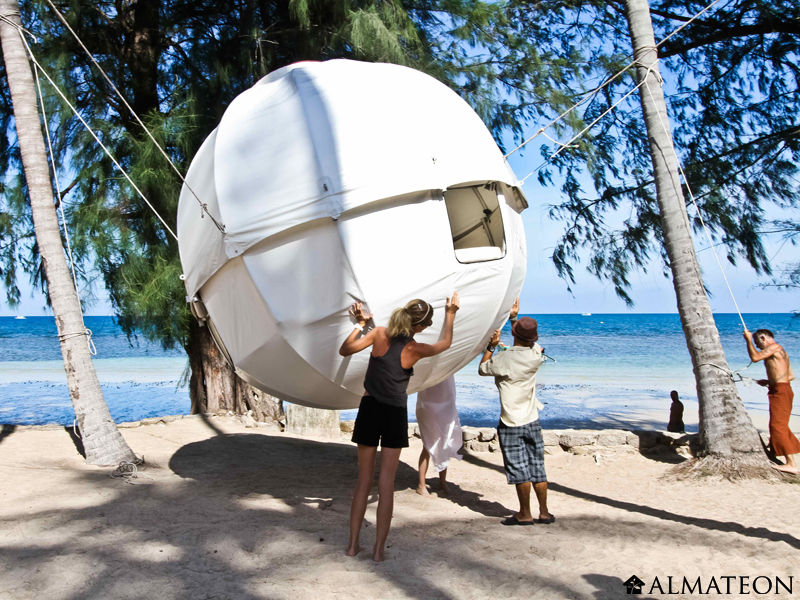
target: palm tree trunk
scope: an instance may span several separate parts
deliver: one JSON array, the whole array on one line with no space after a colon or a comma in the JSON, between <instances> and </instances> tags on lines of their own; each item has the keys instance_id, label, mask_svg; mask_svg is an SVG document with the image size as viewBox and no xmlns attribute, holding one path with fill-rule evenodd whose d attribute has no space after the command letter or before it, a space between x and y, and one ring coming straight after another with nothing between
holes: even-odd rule
<instances>
[{"instance_id":1,"label":"palm tree trunk","mask_svg":"<svg viewBox=\"0 0 800 600\"><path fill-rule=\"evenodd\" d=\"M647 0L626 0L627 17L637 63L636 75L639 82L646 81L639 92L649 138L664 239L677 299L678 308L697 383L701 447L703 455L740 461L755 461L761 466L766 466L760 438L741 401L731 377L705 290L695 252L671 134L668 129L668 118L660 78L653 30Z\"/></svg>"},{"instance_id":2,"label":"palm tree trunk","mask_svg":"<svg viewBox=\"0 0 800 600\"><path fill-rule=\"evenodd\" d=\"M91 359L80 303L69 272L62 244L52 191L33 78L28 58L17 27L20 23L18 3L14 0L0 0L0 14L12 23L0 20L0 37L10 93L12 98L17 134L31 206L35 233L47 283L48 291L57 326L70 394L81 435L87 462L98 465L109 465L137 459L117 429L106 404Z\"/></svg>"}]
</instances>

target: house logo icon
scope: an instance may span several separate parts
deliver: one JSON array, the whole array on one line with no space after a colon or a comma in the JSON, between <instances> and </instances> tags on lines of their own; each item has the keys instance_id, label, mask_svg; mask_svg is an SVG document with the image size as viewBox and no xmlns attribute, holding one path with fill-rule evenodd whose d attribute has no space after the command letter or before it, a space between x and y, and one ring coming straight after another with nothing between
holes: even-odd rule
<instances>
[{"instance_id":1,"label":"house logo icon","mask_svg":"<svg viewBox=\"0 0 800 600\"><path fill-rule=\"evenodd\" d=\"M642 595L642 586L646 583L635 575L631 575L623 584L626 588L626 593L630 595L631 594L635 594Z\"/></svg>"}]
</instances>

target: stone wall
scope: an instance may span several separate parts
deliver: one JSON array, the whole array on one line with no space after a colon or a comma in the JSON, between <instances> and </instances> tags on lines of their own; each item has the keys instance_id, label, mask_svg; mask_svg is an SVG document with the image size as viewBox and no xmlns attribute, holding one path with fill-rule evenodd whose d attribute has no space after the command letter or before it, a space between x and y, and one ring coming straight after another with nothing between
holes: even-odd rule
<instances>
[{"instance_id":1,"label":"stone wall","mask_svg":"<svg viewBox=\"0 0 800 600\"><path fill-rule=\"evenodd\" d=\"M639 452L645 454L675 454L686 457L693 456L698 433L674 433L663 431L635 430L630 431L614 429L596 430L566 430L542 430L546 454L568 452L578 455L594 455L598 453L617 452ZM468 453L495 452L500 450L499 442L495 428L482 428L462 426L463 450ZM421 438L417 423L409 423L409 437ZM341 426L342 432L352 433L353 421L342 421Z\"/></svg>"}]
</instances>

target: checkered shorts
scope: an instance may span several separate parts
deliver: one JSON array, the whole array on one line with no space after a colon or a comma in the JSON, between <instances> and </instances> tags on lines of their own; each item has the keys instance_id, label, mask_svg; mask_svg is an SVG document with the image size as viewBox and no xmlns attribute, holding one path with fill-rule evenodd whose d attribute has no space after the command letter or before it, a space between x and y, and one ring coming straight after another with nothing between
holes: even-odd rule
<instances>
[{"instance_id":1,"label":"checkered shorts","mask_svg":"<svg viewBox=\"0 0 800 600\"><path fill-rule=\"evenodd\" d=\"M538 420L521 426L510 427L501 422L498 423L497 430L503 457L508 483L513 484L528 482L537 483L547 481L544 463L544 446L540 424Z\"/></svg>"}]
</instances>

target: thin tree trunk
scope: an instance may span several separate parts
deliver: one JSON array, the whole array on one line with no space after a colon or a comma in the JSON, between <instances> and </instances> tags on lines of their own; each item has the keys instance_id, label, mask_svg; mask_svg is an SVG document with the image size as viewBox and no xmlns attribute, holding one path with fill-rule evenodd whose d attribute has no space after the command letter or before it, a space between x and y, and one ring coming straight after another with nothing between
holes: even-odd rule
<instances>
[{"instance_id":1,"label":"thin tree trunk","mask_svg":"<svg viewBox=\"0 0 800 600\"><path fill-rule=\"evenodd\" d=\"M702 454L719 458L756 459L766 466L760 438L739 397L729 371L703 283L695 252L678 170L678 162L668 124L666 105L661 87L653 29L647 0L626 0L627 16L637 64L637 80L647 82L639 91L649 138L664 239L677 299L677 305L692 361L697 387Z\"/></svg>"},{"instance_id":2,"label":"thin tree trunk","mask_svg":"<svg viewBox=\"0 0 800 600\"><path fill-rule=\"evenodd\" d=\"M275 421L283 418L282 404L280 400L252 386L238 377L216 345L207 327L192 320L189 343L187 347L191 370L190 387L191 413L225 413L229 411L238 414L251 414L256 421Z\"/></svg>"},{"instance_id":3,"label":"thin tree trunk","mask_svg":"<svg viewBox=\"0 0 800 600\"><path fill-rule=\"evenodd\" d=\"M69 272L61 240L42 133L34 82L27 55L18 28L0 20L0 35L9 88L12 99L18 140L29 194L36 237L47 283L48 292L56 322L69 389L87 460L90 464L108 465L137 459L119 432L109 413L91 359L79 300ZM0 14L16 25L20 26L19 9L16 0L0 0Z\"/></svg>"}]
</instances>

